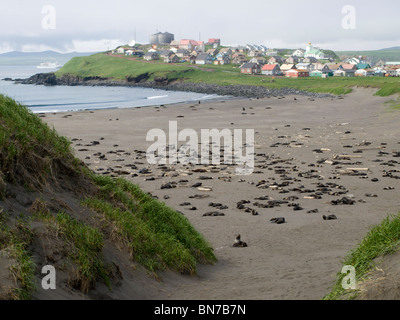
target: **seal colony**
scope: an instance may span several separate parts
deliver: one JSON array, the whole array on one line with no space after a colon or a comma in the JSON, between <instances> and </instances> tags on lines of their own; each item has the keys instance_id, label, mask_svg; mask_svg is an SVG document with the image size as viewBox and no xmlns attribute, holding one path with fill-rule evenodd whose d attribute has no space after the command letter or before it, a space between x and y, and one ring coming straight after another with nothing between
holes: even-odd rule
<instances>
[{"instance_id":1,"label":"seal colony","mask_svg":"<svg viewBox=\"0 0 400 320\"><path fill-rule=\"evenodd\" d=\"M365 235L371 226L379 223L389 214L398 214L400 204L396 196L400 186L400 126L400 112L387 110L384 103L391 98L373 97L373 90L357 89L346 97L273 96L266 98L171 106L78 112L64 119L64 114L47 114L42 117L60 133L72 139L76 153L94 172L114 177L124 177L186 216L214 247L219 261L216 265L199 270L199 280L164 278L167 294L154 296L158 298L179 299L231 299L233 293L245 299L321 299L333 284L343 258ZM254 172L248 176L235 175L235 166L223 163L219 165L185 164L150 165L146 160L146 133L153 128L168 129L168 122L177 120L180 127L193 129L198 132L202 129L222 128L255 130ZM241 250L234 244L242 242L241 237L250 245ZM241 236L231 245L234 234Z\"/></svg>"}]
</instances>

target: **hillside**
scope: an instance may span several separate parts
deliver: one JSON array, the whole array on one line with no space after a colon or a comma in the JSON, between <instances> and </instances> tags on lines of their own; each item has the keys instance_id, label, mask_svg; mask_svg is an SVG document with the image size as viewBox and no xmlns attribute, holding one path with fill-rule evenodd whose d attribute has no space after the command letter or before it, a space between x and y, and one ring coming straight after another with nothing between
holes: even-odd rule
<instances>
[{"instance_id":1,"label":"hillside","mask_svg":"<svg viewBox=\"0 0 400 320\"><path fill-rule=\"evenodd\" d=\"M350 93L354 86L378 88L377 94L384 96L400 93L399 78L364 77L360 78L340 78L334 77L325 79L310 77L299 79L280 77L273 78L259 75L245 75L240 73L240 69L235 65L225 65L221 66L209 65L192 65L188 63L172 64L167 64L160 61L144 61L143 59L111 56L103 53L99 53L88 57L77 57L72 59L62 68L56 72L56 77L63 84L83 85L86 81L95 80L103 81L110 80L118 80L121 85L127 84L156 82L161 88L167 84L176 83L210 84L235 88L235 86L253 86L271 89L278 89L291 88L307 92L326 93L338 95Z\"/></svg>"},{"instance_id":2,"label":"hillside","mask_svg":"<svg viewBox=\"0 0 400 320\"><path fill-rule=\"evenodd\" d=\"M380 50L366 51L345 51L337 52L337 55L342 56L365 56L374 64L381 60L386 61L384 62L391 61L400 61L400 48L398 47L392 47L394 48L389 48Z\"/></svg>"},{"instance_id":3,"label":"hillside","mask_svg":"<svg viewBox=\"0 0 400 320\"><path fill-rule=\"evenodd\" d=\"M183 215L168 207L126 180L95 175L80 161L75 158L71 151L70 142L45 124L25 107L4 96L0 97L0 299L118 299L122 298L143 299L157 288L153 279L161 277L161 272L169 270L182 274L195 276L198 263L212 264L216 259L210 246ZM57 273L57 291L44 291L41 286L42 268L47 265L54 266Z\"/></svg>"}]
</instances>

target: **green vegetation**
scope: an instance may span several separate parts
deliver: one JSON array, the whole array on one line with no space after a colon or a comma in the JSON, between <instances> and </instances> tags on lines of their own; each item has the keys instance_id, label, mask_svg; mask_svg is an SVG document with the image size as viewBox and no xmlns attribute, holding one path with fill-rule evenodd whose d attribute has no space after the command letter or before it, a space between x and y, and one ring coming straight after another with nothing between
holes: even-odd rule
<instances>
[{"instance_id":1,"label":"green vegetation","mask_svg":"<svg viewBox=\"0 0 400 320\"><path fill-rule=\"evenodd\" d=\"M371 59L374 64L380 60L389 61L400 61L400 48L390 48L388 49L381 50L365 51L349 51L337 52L337 55L342 56L342 55L347 56L366 56Z\"/></svg>"},{"instance_id":2,"label":"green vegetation","mask_svg":"<svg viewBox=\"0 0 400 320\"><path fill-rule=\"evenodd\" d=\"M108 222L115 227L117 239L128 247L134 259L144 265L148 270L153 271L163 270L169 268L182 273L196 274L196 260L207 264L216 260L211 248L206 243L200 234L196 232L185 217L161 203L142 191L139 187L121 179L115 180L105 177L95 176L95 181L101 189L101 197L86 199L83 204L101 213Z\"/></svg>"},{"instance_id":3,"label":"green vegetation","mask_svg":"<svg viewBox=\"0 0 400 320\"><path fill-rule=\"evenodd\" d=\"M364 281L374 264L375 259L394 252L399 249L400 239L400 215L396 216L389 216L379 225L372 228L358 247L349 254L343 261L343 265L349 265L354 267L356 271L356 278L357 282ZM342 287L342 281L345 276L344 274L339 273L337 277L337 281L330 294L325 297L326 300L349 299L354 299L357 295L357 291L345 291Z\"/></svg>"},{"instance_id":4,"label":"green vegetation","mask_svg":"<svg viewBox=\"0 0 400 320\"><path fill-rule=\"evenodd\" d=\"M338 95L350 93L354 87L369 87L378 89L376 95L387 96L400 93L400 78L374 77L357 77L349 78L333 77L325 79L311 77L307 78L297 79L281 77L275 77L272 82L270 77L258 75L241 75L238 66L231 65L217 66L213 65L197 66L191 65L187 63L179 64L167 64L160 61L154 61L148 62L141 59L118 58L100 53L89 57L84 57L74 58L56 73L57 77L67 74L78 76L83 78L88 77L100 77L124 80L128 77L152 80L156 77L162 77L170 82L177 80L196 83L207 83L221 85L251 85L267 87L273 89L277 89L289 87L300 90L321 93L328 93Z\"/></svg>"},{"instance_id":5,"label":"green vegetation","mask_svg":"<svg viewBox=\"0 0 400 320\"><path fill-rule=\"evenodd\" d=\"M35 274L40 273L32 258L32 246L47 243L51 244L45 249L61 257L59 267L69 275L68 283L72 287L86 293L100 280L111 288L114 261L107 261L103 254L106 245L126 249L130 254L131 260L141 264L151 272L155 272L168 269L191 275L196 274L197 263L211 264L216 261L213 250L205 240L190 224L184 216L154 199L136 186L123 179L114 180L95 175L80 161L73 156L69 141L51 129L25 107L4 96L0 97L0 254L6 254L5 260L13 262L10 272L15 280L15 288L5 294L0 286L0 296L6 295L6 299L30 299L34 295L35 285ZM18 213L11 210L12 204L7 206L7 214L3 200L14 201L13 191L15 187L25 197L34 203ZM43 249L35 250L35 260L46 261L51 255L37 256Z\"/></svg>"},{"instance_id":6,"label":"green vegetation","mask_svg":"<svg viewBox=\"0 0 400 320\"><path fill-rule=\"evenodd\" d=\"M29 245L33 242L33 235L28 225L23 220L16 220L13 226L7 225L8 216L0 209L0 254L6 254L8 258L13 259L14 262L10 269L10 271L17 283L16 287L10 290L7 294L7 299L20 300L26 300L31 298L31 295L35 287L34 278L34 274L36 267L28 250Z\"/></svg>"},{"instance_id":7,"label":"green vegetation","mask_svg":"<svg viewBox=\"0 0 400 320\"><path fill-rule=\"evenodd\" d=\"M102 233L86 224L77 221L68 214L61 212L54 216L47 212L40 211L35 214L35 220L45 222L49 230L54 236L62 239L64 246L65 256L78 266L74 276L69 280L72 287L80 289L83 293L87 293L90 289L95 287L95 283L101 278L109 286L108 272L103 261L102 251L104 242Z\"/></svg>"},{"instance_id":8,"label":"green vegetation","mask_svg":"<svg viewBox=\"0 0 400 320\"><path fill-rule=\"evenodd\" d=\"M75 166L76 162L71 153L70 142L65 138L61 137L52 129L41 121L39 117L30 112L26 107L16 103L13 99L0 95L0 199L4 197L4 181L9 181L23 184L28 187L33 189L45 183L46 178L59 167Z\"/></svg>"},{"instance_id":9,"label":"green vegetation","mask_svg":"<svg viewBox=\"0 0 400 320\"><path fill-rule=\"evenodd\" d=\"M388 101L385 103L389 110L392 111L396 110L400 110L400 97L396 98L398 99L393 99L389 101Z\"/></svg>"}]
</instances>

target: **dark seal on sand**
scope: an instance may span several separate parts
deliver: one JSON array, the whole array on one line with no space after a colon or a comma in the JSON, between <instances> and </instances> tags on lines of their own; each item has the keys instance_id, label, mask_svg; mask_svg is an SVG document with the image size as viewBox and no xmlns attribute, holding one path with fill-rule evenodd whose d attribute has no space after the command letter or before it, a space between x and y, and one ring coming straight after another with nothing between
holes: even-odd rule
<instances>
[{"instance_id":1,"label":"dark seal on sand","mask_svg":"<svg viewBox=\"0 0 400 320\"><path fill-rule=\"evenodd\" d=\"M246 242L241 241L241 236L242 235L238 234L235 239L235 241L233 245L233 247L246 247L248 246Z\"/></svg>"}]
</instances>

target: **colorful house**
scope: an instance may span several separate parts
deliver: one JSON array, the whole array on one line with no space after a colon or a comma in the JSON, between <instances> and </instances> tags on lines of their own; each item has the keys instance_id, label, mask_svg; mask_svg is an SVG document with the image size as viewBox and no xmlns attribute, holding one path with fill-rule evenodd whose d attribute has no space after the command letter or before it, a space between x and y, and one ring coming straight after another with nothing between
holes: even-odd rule
<instances>
[{"instance_id":1,"label":"colorful house","mask_svg":"<svg viewBox=\"0 0 400 320\"><path fill-rule=\"evenodd\" d=\"M371 65L367 63L358 63L356 66L357 70L362 69L371 69Z\"/></svg>"},{"instance_id":2,"label":"colorful house","mask_svg":"<svg viewBox=\"0 0 400 320\"><path fill-rule=\"evenodd\" d=\"M305 77L309 77L309 71L307 70L296 69L292 69L286 72L286 77L298 78Z\"/></svg>"},{"instance_id":3,"label":"colorful house","mask_svg":"<svg viewBox=\"0 0 400 320\"><path fill-rule=\"evenodd\" d=\"M334 76L337 77L354 77L355 75L355 70L351 69L341 69L334 71Z\"/></svg>"},{"instance_id":4,"label":"colorful house","mask_svg":"<svg viewBox=\"0 0 400 320\"><path fill-rule=\"evenodd\" d=\"M293 64L282 64L280 67L282 73L286 73L288 71L292 69L295 69L295 65Z\"/></svg>"},{"instance_id":5,"label":"colorful house","mask_svg":"<svg viewBox=\"0 0 400 320\"><path fill-rule=\"evenodd\" d=\"M262 67L261 72L263 75L267 75L272 76L279 75L281 74L281 70L278 64L267 64Z\"/></svg>"},{"instance_id":6,"label":"colorful house","mask_svg":"<svg viewBox=\"0 0 400 320\"><path fill-rule=\"evenodd\" d=\"M206 53L200 53L196 58L196 64L204 65L207 64L211 64L213 63L211 55Z\"/></svg>"},{"instance_id":7,"label":"colorful house","mask_svg":"<svg viewBox=\"0 0 400 320\"><path fill-rule=\"evenodd\" d=\"M368 76L372 76L374 75L374 71L371 69L360 69L356 71L355 72L355 76L364 76L364 77Z\"/></svg>"}]
</instances>

